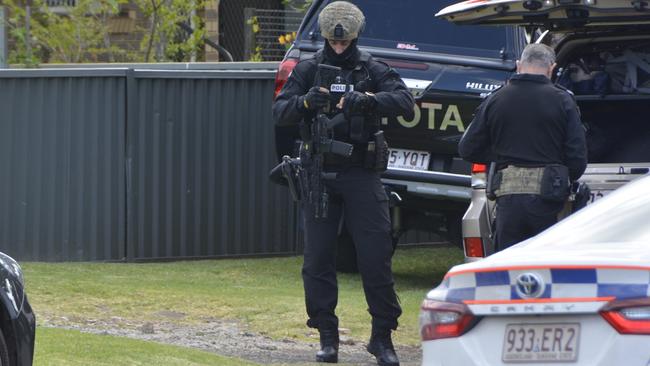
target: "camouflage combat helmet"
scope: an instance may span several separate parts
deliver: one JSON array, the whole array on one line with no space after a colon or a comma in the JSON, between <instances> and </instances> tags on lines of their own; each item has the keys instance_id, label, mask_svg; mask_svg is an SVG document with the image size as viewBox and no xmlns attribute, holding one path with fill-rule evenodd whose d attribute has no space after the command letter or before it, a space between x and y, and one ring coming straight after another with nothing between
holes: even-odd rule
<instances>
[{"instance_id":1,"label":"camouflage combat helmet","mask_svg":"<svg viewBox=\"0 0 650 366\"><path fill-rule=\"evenodd\" d=\"M359 8L350 2L344 1L335 1L326 6L320 13L318 18L321 34L325 39L334 40L351 40L357 38L362 29L365 22L365 17Z\"/></svg>"}]
</instances>

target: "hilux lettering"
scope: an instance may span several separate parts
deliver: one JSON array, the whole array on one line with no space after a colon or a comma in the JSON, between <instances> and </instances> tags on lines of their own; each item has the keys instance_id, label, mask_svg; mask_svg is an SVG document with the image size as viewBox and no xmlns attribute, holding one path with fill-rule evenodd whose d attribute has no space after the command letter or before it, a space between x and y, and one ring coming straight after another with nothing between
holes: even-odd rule
<instances>
[{"instance_id":1,"label":"hilux lettering","mask_svg":"<svg viewBox=\"0 0 650 366\"><path fill-rule=\"evenodd\" d=\"M466 85L466 89L476 90L487 91L492 91L500 87L500 85L498 84L486 84L475 82L467 82Z\"/></svg>"},{"instance_id":2,"label":"hilux lettering","mask_svg":"<svg viewBox=\"0 0 650 366\"><path fill-rule=\"evenodd\" d=\"M447 106L437 103L424 103L420 106L416 104L414 108L414 116L412 120L408 120L401 116L397 117L397 121L402 127L411 128L418 126L423 118L421 114L426 113L427 117L427 128L431 130L437 130L445 131L449 128L452 127L456 128L458 132L465 132L465 127L458 106L453 104ZM382 118L382 125L388 125L388 118ZM444 115L440 121L441 113L435 113L438 111L444 111Z\"/></svg>"}]
</instances>

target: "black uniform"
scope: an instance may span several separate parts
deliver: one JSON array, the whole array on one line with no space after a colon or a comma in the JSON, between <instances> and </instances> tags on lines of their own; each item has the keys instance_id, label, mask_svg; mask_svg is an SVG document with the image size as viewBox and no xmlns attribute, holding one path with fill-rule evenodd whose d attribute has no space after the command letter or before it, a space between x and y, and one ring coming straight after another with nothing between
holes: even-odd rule
<instances>
[{"instance_id":1,"label":"black uniform","mask_svg":"<svg viewBox=\"0 0 650 366\"><path fill-rule=\"evenodd\" d=\"M401 312L394 289L391 265L392 245L390 220L387 195L381 183L379 173L362 167L362 158L367 148L367 142L350 140L349 124L335 128L335 139L353 143L354 151L350 159L325 155L325 170L340 172L335 180L325 181L331 197L327 219L315 220L308 204L303 206L305 237L303 276L308 317L307 326L320 329L338 329L338 319L335 313L338 295L336 276L336 241L342 216L356 246L358 265L374 329L395 329ZM319 62L343 68L344 82L355 86L355 90L374 93L376 101L374 112L365 117L370 120L391 115L412 115L414 100L397 73L384 63L376 61L368 54L358 50L353 43L344 60L329 57L327 51L319 51L314 57L298 63L274 103L273 112L276 122L281 125L299 124L303 121L311 121L316 113L306 109L301 99L315 84ZM368 123L364 136L370 136L379 125L375 123ZM303 122L303 139L305 134Z\"/></svg>"},{"instance_id":2,"label":"black uniform","mask_svg":"<svg viewBox=\"0 0 650 366\"><path fill-rule=\"evenodd\" d=\"M579 111L571 92L554 84L545 75L519 74L513 76L507 85L493 93L480 105L472 122L459 144L459 153L463 159L473 162L487 164L494 161L500 169L510 165L529 167L538 167L550 164L562 164L568 167L571 181L577 180L585 170L587 162L586 153L585 131L580 119ZM498 248L502 249L535 235L557 222L557 214L563 209L563 203L542 200L539 195L513 194L497 198L497 212L496 239Z\"/></svg>"}]
</instances>

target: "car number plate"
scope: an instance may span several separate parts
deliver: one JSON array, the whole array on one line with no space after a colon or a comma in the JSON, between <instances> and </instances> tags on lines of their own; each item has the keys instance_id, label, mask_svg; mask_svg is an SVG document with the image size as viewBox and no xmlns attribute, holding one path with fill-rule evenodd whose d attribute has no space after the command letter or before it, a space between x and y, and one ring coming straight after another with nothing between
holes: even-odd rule
<instances>
[{"instance_id":1,"label":"car number plate","mask_svg":"<svg viewBox=\"0 0 650 366\"><path fill-rule=\"evenodd\" d=\"M564 362L576 362L578 354L578 344L580 329L579 323L553 323L551 324L507 324L505 331L502 357L503 363Z\"/></svg>"},{"instance_id":2,"label":"car number plate","mask_svg":"<svg viewBox=\"0 0 650 366\"><path fill-rule=\"evenodd\" d=\"M393 149L389 149L388 167L393 168L413 170L428 170L430 157L430 153L421 151L402 149Z\"/></svg>"}]
</instances>

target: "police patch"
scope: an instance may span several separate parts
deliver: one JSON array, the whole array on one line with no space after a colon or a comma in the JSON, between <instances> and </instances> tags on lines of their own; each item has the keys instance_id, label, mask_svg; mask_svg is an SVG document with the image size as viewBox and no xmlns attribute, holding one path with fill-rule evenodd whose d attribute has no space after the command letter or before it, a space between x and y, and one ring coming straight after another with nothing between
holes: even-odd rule
<instances>
[{"instance_id":1,"label":"police patch","mask_svg":"<svg viewBox=\"0 0 650 366\"><path fill-rule=\"evenodd\" d=\"M331 84L330 88L330 92L337 93L345 93L347 90L347 85L345 84Z\"/></svg>"}]
</instances>

